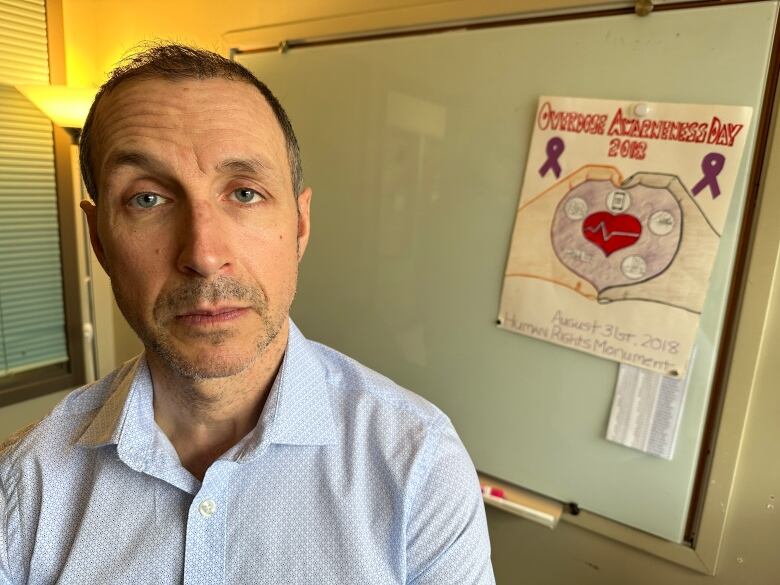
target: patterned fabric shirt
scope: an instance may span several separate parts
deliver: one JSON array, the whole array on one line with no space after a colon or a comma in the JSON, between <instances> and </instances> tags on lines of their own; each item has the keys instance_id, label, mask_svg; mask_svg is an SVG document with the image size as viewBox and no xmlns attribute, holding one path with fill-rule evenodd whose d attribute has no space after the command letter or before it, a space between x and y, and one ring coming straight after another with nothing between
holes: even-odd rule
<instances>
[{"instance_id":1,"label":"patterned fabric shirt","mask_svg":"<svg viewBox=\"0 0 780 585\"><path fill-rule=\"evenodd\" d=\"M141 356L101 380L71 393L42 422L10 439L0 450L0 584L185 584L189 585L246 584L293 585L399 584L464 585L494 583L484 510L474 467L447 417L426 401L332 349L306 340L291 322L288 348L256 428L209 467L201 483L182 466L175 450L154 420L152 383L146 360Z\"/></svg>"}]
</instances>

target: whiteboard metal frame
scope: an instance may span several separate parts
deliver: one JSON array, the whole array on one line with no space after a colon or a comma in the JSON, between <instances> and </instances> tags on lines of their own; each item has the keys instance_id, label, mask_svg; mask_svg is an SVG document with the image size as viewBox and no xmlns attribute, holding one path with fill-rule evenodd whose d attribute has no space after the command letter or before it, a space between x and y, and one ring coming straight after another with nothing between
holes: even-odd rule
<instances>
[{"instance_id":1,"label":"whiteboard metal frame","mask_svg":"<svg viewBox=\"0 0 780 585\"><path fill-rule=\"evenodd\" d=\"M565 509L560 520L704 574L714 575L717 569L745 428L750 400L757 382L758 369L769 323L766 311L774 287L780 287L780 273L775 273L776 262L780 255L780 233L772 222L780 216L780 198L770 196L780 190L780 126L776 110L780 93L780 26L776 26L772 47L772 53L754 157L751 163L745 212L740 234L724 329L699 463L698 484L694 490L688 542L674 543L585 510L574 513ZM239 54L293 49L303 47L465 29L632 13L635 2L594 2L590 0L524 0L520 3L500 0L449 0L441 3L410 6L296 22L287 22L226 32L222 36L232 58ZM655 11L757 2L763 0L741 0L669 2L655 0Z\"/></svg>"},{"instance_id":2,"label":"whiteboard metal frame","mask_svg":"<svg viewBox=\"0 0 780 585\"><path fill-rule=\"evenodd\" d=\"M541 22L590 16L594 17L634 13L636 2L631 0L596 2L592 0L523 0L519 2L508 0L445 0L438 2L383 9L302 21L284 22L229 31L222 34L222 39L231 54L271 51L338 43L466 29L483 28ZM672 0L653 0L654 10L662 10L753 2L762 0L690 0L683 2Z\"/></svg>"}]
</instances>

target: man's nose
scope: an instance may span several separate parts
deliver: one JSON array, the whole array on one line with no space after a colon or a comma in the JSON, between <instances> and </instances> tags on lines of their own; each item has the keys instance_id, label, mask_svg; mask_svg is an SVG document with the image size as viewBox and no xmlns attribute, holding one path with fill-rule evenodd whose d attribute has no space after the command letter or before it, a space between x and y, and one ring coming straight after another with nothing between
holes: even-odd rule
<instances>
[{"instance_id":1,"label":"man's nose","mask_svg":"<svg viewBox=\"0 0 780 585\"><path fill-rule=\"evenodd\" d=\"M214 276L229 269L232 260L229 255L229 245L230 231L229 226L222 225L222 219L214 203L210 202L197 202L189 205L180 219L177 236L180 241L180 252L178 257L177 266L181 272L191 275L198 275L205 278Z\"/></svg>"}]
</instances>

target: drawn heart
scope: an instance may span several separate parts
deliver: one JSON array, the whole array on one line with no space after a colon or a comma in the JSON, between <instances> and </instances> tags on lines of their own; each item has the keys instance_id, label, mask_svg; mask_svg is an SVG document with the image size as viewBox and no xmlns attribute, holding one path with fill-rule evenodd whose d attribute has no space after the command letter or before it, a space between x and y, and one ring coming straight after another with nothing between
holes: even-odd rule
<instances>
[{"instance_id":1,"label":"drawn heart","mask_svg":"<svg viewBox=\"0 0 780 585\"><path fill-rule=\"evenodd\" d=\"M583 234L585 238L599 247L608 258L612 253L632 245L637 242L641 235L642 229L641 223L634 215L624 214L615 215L606 211L601 211L592 214L585 218L582 225Z\"/></svg>"}]
</instances>

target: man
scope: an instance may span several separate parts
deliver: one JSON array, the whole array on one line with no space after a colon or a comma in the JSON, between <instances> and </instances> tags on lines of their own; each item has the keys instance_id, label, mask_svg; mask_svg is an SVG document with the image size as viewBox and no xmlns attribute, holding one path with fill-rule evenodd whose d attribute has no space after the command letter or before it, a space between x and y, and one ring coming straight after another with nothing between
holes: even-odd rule
<instances>
[{"instance_id":1,"label":"man","mask_svg":"<svg viewBox=\"0 0 780 585\"><path fill-rule=\"evenodd\" d=\"M0 454L0 583L367 584L493 584L484 512L473 466L447 418L433 406L335 351L305 339L288 318L299 262L309 241L311 189L302 189L298 146L286 114L268 89L242 67L215 54L175 45L151 47L114 72L96 98L82 133L81 156L83 179L95 204L84 203L94 252L110 277L119 307L145 346L145 353L94 384L71 393L46 419L11 439Z\"/></svg>"}]
</instances>

